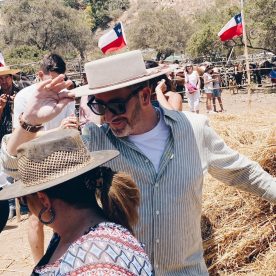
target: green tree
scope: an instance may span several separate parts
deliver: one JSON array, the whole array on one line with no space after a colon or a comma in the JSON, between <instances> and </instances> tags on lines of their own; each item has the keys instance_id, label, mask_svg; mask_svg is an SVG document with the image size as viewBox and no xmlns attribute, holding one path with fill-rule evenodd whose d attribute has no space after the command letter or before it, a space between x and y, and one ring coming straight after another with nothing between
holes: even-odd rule
<instances>
[{"instance_id":1,"label":"green tree","mask_svg":"<svg viewBox=\"0 0 276 276\"><path fill-rule=\"evenodd\" d=\"M91 12L91 16L93 23L92 27L92 31L94 32L99 28L100 28L104 29L108 27L108 23L113 20L117 19L121 14L123 12L127 9L129 8L129 0L90 0Z\"/></svg>"},{"instance_id":2,"label":"green tree","mask_svg":"<svg viewBox=\"0 0 276 276\"><path fill-rule=\"evenodd\" d=\"M85 20L86 18L83 12L74 10L72 8L65 6L64 1L58 0L15 0L11 2L6 1L1 8L1 15L3 23L1 27L1 35L6 45L20 46L21 45L34 46L38 49L44 51L55 51L61 49L76 49L83 59L84 53L88 46L91 36L88 24Z\"/></svg>"},{"instance_id":3,"label":"green tree","mask_svg":"<svg viewBox=\"0 0 276 276\"><path fill-rule=\"evenodd\" d=\"M175 52L184 50L188 36L190 35L191 29L185 19L179 15L179 13L174 9L166 8L168 9L153 9L148 6L138 11L138 16L133 21L127 29L127 35L130 48L153 49L157 50L157 59L163 59Z\"/></svg>"}]
</instances>

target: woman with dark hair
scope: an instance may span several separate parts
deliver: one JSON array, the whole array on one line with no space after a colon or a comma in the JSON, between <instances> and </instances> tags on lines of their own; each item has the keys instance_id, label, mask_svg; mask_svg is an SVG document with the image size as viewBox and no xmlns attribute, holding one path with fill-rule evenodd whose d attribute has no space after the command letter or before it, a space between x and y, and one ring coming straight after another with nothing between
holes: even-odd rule
<instances>
[{"instance_id":1,"label":"woman with dark hair","mask_svg":"<svg viewBox=\"0 0 276 276\"><path fill-rule=\"evenodd\" d=\"M67 129L53 132L21 145L17 150L17 157L20 180L12 185L3 188L0 192L0 200L5 200L14 197L18 197L21 204L27 205L31 213L38 217L40 222L52 228L55 233L45 254L34 269L32 275L151 275L151 266L148 258L142 246L133 235L133 226L138 222L138 209L140 198L139 189L129 176L122 172L114 172L109 168L100 166L118 155L118 151L108 151L88 152L77 130Z\"/></svg>"},{"instance_id":2,"label":"woman with dark hair","mask_svg":"<svg viewBox=\"0 0 276 276\"><path fill-rule=\"evenodd\" d=\"M171 90L171 82L167 76L168 75L161 75L160 77L154 78L150 80L151 95L151 99L154 105L157 100L160 105L161 105L167 109L172 110L182 111L182 98L179 93L173 92ZM150 60L145 61L145 63L147 69L151 68L155 68L159 66L157 62Z\"/></svg>"},{"instance_id":3,"label":"woman with dark hair","mask_svg":"<svg viewBox=\"0 0 276 276\"><path fill-rule=\"evenodd\" d=\"M207 97L206 104L207 113L213 113L212 109L212 105L213 89L213 82L214 80L212 76L213 71L213 67L210 65L208 65L205 70L205 72L203 76L204 80L204 90L206 94Z\"/></svg>"}]
</instances>

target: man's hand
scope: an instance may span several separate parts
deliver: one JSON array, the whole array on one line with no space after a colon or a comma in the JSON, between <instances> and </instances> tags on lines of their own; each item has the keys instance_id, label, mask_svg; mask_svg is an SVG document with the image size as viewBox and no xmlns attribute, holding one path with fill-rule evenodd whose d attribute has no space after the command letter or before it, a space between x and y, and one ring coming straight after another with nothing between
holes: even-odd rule
<instances>
[{"instance_id":1,"label":"man's hand","mask_svg":"<svg viewBox=\"0 0 276 276\"><path fill-rule=\"evenodd\" d=\"M34 96L29 102L27 108L24 113L22 119L26 122L32 125L39 125L47 122L57 116L68 103L74 100L74 97L68 94L68 90L63 90L67 88L73 83L69 80L64 82L64 75L60 75L52 80L47 80L42 82L37 85L37 90L34 95Z\"/></svg>"},{"instance_id":2,"label":"man's hand","mask_svg":"<svg viewBox=\"0 0 276 276\"><path fill-rule=\"evenodd\" d=\"M0 94L0 111L1 113L4 109L6 105L7 101L7 95L6 94L2 94L1 96Z\"/></svg>"}]
</instances>

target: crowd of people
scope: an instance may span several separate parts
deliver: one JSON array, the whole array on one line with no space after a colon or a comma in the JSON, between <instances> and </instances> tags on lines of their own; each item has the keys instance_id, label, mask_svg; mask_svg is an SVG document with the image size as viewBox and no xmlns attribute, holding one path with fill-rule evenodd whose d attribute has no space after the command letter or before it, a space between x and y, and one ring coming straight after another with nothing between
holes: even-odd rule
<instances>
[{"instance_id":1,"label":"crowd of people","mask_svg":"<svg viewBox=\"0 0 276 276\"><path fill-rule=\"evenodd\" d=\"M182 71L175 72L168 66L160 65L150 61L144 62L142 53L137 50L85 63L85 85L77 87L65 76L66 64L59 55L51 54L44 57L38 72L39 82L16 92L11 89L5 90L0 102L1 120L8 114L13 115L9 122L9 130L2 134L1 155L1 173L9 175L14 183L5 183L0 192L0 203L17 197L22 206L27 206L29 213L29 241L35 264L32 275L139 275L208 275L208 270L204 260L200 225L204 174L208 172L214 177L229 185L252 193L272 202L276 203L276 180L256 163L228 147L209 125L208 118L200 113L199 106L202 84L202 80L207 99L206 103L207 113L224 111L221 99L221 84L220 71L208 65L201 76L193 64L186 64ZM176 75L180 76L192 112L182 111L182 97L174 90ZM45 251L43 228L46 224L53 229L53 238ZM76 99L80 99L79 110L76 112ZM6 71L9 80L15 72ZM215 106L218 99L220 110Z\"/></svg>"}]
</instances>

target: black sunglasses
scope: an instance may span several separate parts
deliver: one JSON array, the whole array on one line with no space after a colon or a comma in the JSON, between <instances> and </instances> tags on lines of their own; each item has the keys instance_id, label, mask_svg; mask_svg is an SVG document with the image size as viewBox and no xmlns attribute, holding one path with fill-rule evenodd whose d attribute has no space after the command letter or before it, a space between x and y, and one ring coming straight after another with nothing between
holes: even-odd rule
<instances>
[{"instance_id":1,"label":"black sunglasses","mask_svg":"<svg viewBox=\"0 0 276 276\"><path fill-rule=\"evenodd\" d=\"M21 196L23 197L18 197L19 203L22 207L27 207L28 206L27 203L27 197L25 196Z\"/></svg>"},{"instance_id":2,"label":"black sunglasses","mask_svg":"<svg viewBox=\"0 0 276 276\"><path fill-rule=\"evenodd\" d=\"M87 103L88 107L92 110L91 111L97 115L104 115L107 109L111 112L116 115L120 115L125 113L126 111L126 106L129 100L139 92L144 87L138 87L138 88L132 91L125 100L117 100L111 101L107 103L103 102L99 100L95 100L95 96L93 95L92 95Z\"/></svg>"}]
</instances>

